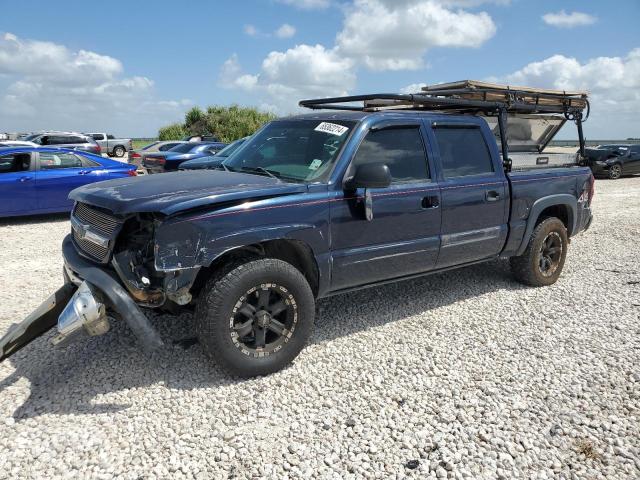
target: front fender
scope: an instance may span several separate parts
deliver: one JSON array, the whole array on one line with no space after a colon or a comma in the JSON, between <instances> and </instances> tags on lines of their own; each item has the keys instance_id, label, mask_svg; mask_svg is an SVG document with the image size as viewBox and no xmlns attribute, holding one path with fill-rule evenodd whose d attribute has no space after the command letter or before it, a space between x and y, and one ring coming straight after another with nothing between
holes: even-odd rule
<instances>
[{"instance_id":1,"label":"front fender","mask_svg":"<svg viewBox=\"0 0 640 480\"><path fill-rule=\"evenodd\" d=\"M219 257L234 249L267 241L281 239L296 240L308 245L315 255L323 250L323 245L327 244L325 229L319 228L313 223L295 223L250 227L230 233L225 233L210 231L204 226L191 223L184 223L178 228L162 228L156 231L155 258L155 268L159 271L169 271L208 266Z\"/></svg>"}]
</instances>

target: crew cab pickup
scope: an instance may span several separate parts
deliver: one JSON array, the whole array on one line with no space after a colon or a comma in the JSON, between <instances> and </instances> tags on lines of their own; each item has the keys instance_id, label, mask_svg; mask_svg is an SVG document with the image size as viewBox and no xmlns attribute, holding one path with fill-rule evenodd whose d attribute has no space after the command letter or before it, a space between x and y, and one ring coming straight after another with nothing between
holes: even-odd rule
<instances>
[{"instance_id":1,"label":"crew cab pickup","mask_svg":"<svg viewBox=\"0 0 640 480\"><path fill-rule=\"evenodd\" d=\"M407 101L416 108L363 107L354 110L322 111L270 121L216 170L178 172L92 184L72 191L71 198L76 201L71 217L71 232L63 241L65 284L31 316L11 329L0 343L4 359L39 334L57 325L54 345L80 334L97 335L107 332L111 322L125 320L148 351L160 347L164 342L143 312L153 308L175 313L188 308L194 311L196 334L206 353L232 374L246 377L278 371L296 357L312 334L316 299L376 285L502 258L509 259L516 280L532 286L548 286L559 280L571 238L588 228L592 219L593 176L588 168L577 166L508 172L489 124L461 99L455 112L445 113L423 109L430 96L414 95ZM502 116L515 107L493 102L484 108ZM505 129L501 122L502 156L508 158ZM323 108L325 100L300 102L312 108ZM347 97L339 101L350 102L363 97Z\"/></svg>"},{"instance_id":2,"label":"crew cab pickup","mask_svg":"<svg viewBox=\"0 0 640 480\"><path fill-rule=\"evenodd\" d=\"M105 133L90 133L86 135L90 135L98 144L100 146L103 153L107 153L109 156L122 157L133 148L131 139L117 138L113 135Z\"/></svg>"}]
</instances>

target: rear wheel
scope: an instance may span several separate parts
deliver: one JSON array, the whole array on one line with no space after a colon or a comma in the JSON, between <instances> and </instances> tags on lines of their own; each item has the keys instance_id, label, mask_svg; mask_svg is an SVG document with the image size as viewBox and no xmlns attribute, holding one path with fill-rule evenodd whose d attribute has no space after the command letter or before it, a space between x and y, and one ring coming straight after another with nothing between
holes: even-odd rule
<instances>
[{"instance_id":1,"label":"rear wheel","mask_svg":"<svg viewBox=\"0 0 640 480\"><path fill-rule=\"evenodd\" d=\"M551 217L544 220L534 229L525 252L520 256L510 258L511 269L516 279L522 283L533 286L546 286L555 283L561 274L566 258L568 242L567 230L562 221L555 217Z\"/></svg>"},{"instance_id":2,"label":"rear wheel","mask_svg":"<svg viewBox=\"0 0 640 480\"><path fill-rule=\"evenodd\" d=\"M618 179L622 176L623 171L621 165L616 163L616 164L611 165L608 172L608 178L613 180Z\"/></svg>"},{"instance_id":3,"label":"rear wheel","mask_svg":"<svg viewBox=\"0 0 640 480\"><path fill-rule=\"evenodd\" d=\"M207 354L231 374L243 377L269 374L278 371L288 364L299 354L312 333L315 311L315 303L313 294L303 274L287 262L274 259L260 259L239 265L221 277L213 278L205 288L196 309L196 320L198 337Z\"/></svg>"},{"instance_id":4,"label":"rear wheel","mask_svg":"<svg viewBox=\"0 0 640 480\"><path fill-rule=\"evenodd\" d=\"M115 156L120 158L124 156L126 152L126 149L122 146L116 146L113 151L113 153Z\"/></svg>"}]
</instances>

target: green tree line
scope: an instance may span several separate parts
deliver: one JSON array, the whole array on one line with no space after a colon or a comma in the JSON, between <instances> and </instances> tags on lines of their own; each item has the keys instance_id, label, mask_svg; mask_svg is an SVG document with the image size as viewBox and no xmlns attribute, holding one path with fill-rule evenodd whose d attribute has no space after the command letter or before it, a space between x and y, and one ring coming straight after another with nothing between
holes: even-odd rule
<instances>
[{"instance_id":1,"label":"green tree line","mask_svg":"<svg viewBox=\"0 0 640 480\"><path fill-rule=\"evenodd\" d=\"M189 110L185 115L184 123L176 123L160 128L158 136L160 140L178 140L190 135L213 135L223 142L229 142L252 134L265 123L276 118L273 114L259 111L256 107L241 107L237 105L232 105L228 107L210 106L204 111L196 106Z\"/></svg>"}]
</instances>

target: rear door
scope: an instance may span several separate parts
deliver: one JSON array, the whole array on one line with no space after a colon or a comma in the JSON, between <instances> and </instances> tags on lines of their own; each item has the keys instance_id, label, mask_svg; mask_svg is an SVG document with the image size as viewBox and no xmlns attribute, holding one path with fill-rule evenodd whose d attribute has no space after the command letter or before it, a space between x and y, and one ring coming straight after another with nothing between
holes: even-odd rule
<instances>
[{"instance_id":1,"label":"rear door","mask_svg":"<svg viewBox=\"0 0 640 480\"><path fill-rule=\"evenodd\" d=\"M431 133L440 166L441 181L442 239L437 268L444 268L484 259L497 255L502 249L507 237L508 207L509 190L507 180L502 170L496 163L479 124L471 122L431 122Z\"/></svg>"},{"instance_id":2,"label":"rear door","mask_svg":"<svg viewBox=\"0 0 640 480\"><path fill-rule=\"evenodd\" d=\"M440 196L438 183L432 178L433 167L429 164L423 128L420 121L410 122L399 120L395 122L386 123L384 128L373 127L364 137L352 159L347 176L354 175L356 166L366 163L384 163L389 167L392 177L392 184L387 188L368 189L371 196L373 216L371 220L366 220L364 198L367 192L363 188L353 192L341 192L340 197L331 203L332 277L332 291L428 271L435 267L440 241Z\"/></svg>"},{"instance_id":3,"label":"rear door","mask_svg":"<svg viewBox=\"0 0 640 480\"><path fill-rule=\"evenodd\" d=\"M70 191L81 186L95 181L95 173L105 168L81 156L70 152L58 151L38 152L37 186L38 202L40 208L47 209L57 209L64 210L71 207L73 202L67 198Z\"/></svg>"},{"instance_id":4,"label":"rear door","mask_svg":"<svg viewBox=\"0 0 640 480\"><path fill-rule=\"evenodd\" d=\"M6 215L25 214L34 213L37 207L35 189L36 181L34 168L33 155L27 152L0 155L0 216Z\"/></svg>"}]
</instances>

